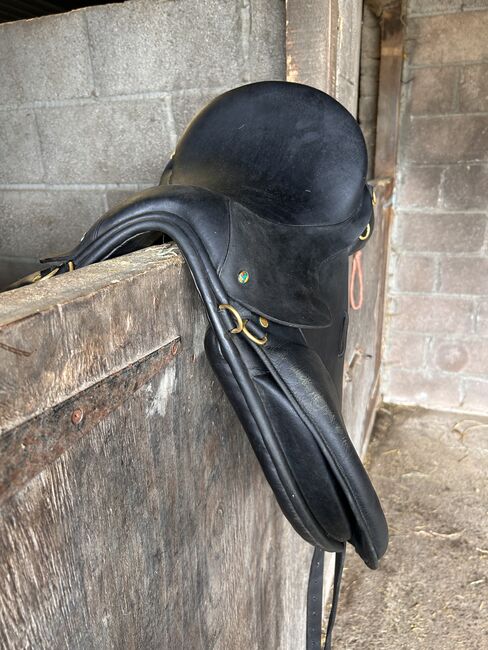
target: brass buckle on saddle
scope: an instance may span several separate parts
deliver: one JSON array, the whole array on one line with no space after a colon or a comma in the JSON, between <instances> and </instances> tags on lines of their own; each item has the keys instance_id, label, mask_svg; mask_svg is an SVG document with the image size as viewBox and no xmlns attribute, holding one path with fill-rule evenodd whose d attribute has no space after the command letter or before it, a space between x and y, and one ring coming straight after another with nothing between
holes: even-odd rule
<instances>
[{"instance_id":1,"label":"brass buckle on saddle","mask_svg":"<svg viewBox=\"0 0 488 650\"><path fill-rule=\"evenodd\" d=\"M58 266L53 269L47 274L43 275L41 271L36 273L32 278L31 276L30 282L33 283L43 280L48 279L52 277L58 273L61 267L62 266ZM66 262L68 266L68 272L71 272L75 270L74 262L70 260L70 261Z\"/></svg>"},{"instance_id":2,"label":"brass buckle on saddle","mask_svg":"<svg viewBox=\"0 0 488 650\"><path fill-rule=\"evenodd\" d=\"M369 222L361 235L359 236L359 240L364 241L368 239L371 233L371 226Z\"/></svg>"},{"instance_id":3,"label":"brass buckle on saddle","mask_svg":"<svg viewBox=\"0 0 488 650\"><path fill-rule=\"evenodd\" d=\"M237 334L242 333L250 340L259 346L263 346L267 343L268 339L267 333L261 339L253 335L247 328L247 319L243 319L236 308L229 304L225 303L226 304L220 304L218 308L222 311L226 310L230 312L234 318L236 322L236 326L232 329L230 331L231 334Z\"/></svg>"}]
</instances>

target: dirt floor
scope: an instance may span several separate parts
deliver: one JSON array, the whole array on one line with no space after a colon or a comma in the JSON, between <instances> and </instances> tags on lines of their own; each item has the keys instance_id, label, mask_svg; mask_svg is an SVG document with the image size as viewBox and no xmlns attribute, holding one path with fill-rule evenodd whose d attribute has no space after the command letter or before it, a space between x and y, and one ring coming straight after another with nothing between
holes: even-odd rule
<instances>
[{"instance_id":1,"label":"dirt floor","mask_svg":"<svg viewBox=\"0 0 488 650\"><path fill-rule=\"evenodd\" d=\"M488 650L488 418L430 411L414 408L384 407L379 414L367 457L367 467L382 501L390 527L390 546L377 571L370 571L352 551L346 559L346 568L333 645L334 649L397 650L460 650Z\"/></svg>"}]
</instances>

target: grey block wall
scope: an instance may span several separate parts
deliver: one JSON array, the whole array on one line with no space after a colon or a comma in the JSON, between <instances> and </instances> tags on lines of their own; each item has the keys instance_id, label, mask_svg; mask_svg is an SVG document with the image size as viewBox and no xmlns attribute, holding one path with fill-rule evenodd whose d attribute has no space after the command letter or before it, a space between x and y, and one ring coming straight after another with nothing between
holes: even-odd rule
<instances>
[{"instance_id":1,"label":"grey block wall","mask_svg":"<svg viewBox=\"0 0 488 650\"><path fill-rule=\"evenodd\" d=\"M397 183L389 272L388 314L383 367L383 393L387 401L441 409L486 413L488 405L488 257L488 1L436 0L430 3L411 0L405 5L406 55L404 62Z\"/></svg>"},{"instance_id":2,"label":"grey block wall","mask_svg":"<svg viewBox=\"0 0 488 650\"><path fill-rule=\"evenodd\" d=\"M285 78L285 0L136 0L118 4L93 7L59 15L0 25L0 262L26 260L62 252L75 244L86 229L104 211L131 193L158 183L162 169L173 149L180 133L196 111L210 99L228 89L250 81Z\"/></svg>"}]
</instances>

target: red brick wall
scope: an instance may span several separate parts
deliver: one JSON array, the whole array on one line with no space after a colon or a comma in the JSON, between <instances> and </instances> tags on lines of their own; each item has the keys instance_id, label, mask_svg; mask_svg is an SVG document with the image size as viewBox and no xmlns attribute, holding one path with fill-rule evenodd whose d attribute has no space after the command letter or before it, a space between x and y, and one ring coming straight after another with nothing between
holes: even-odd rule
<instances>
[{"instance_id":1,"label":"red brick wall","mask_svg":"<svg viewBox=\"0 0 488 650\"><path fill-rule=\"evenodd\" d=\"M488 410L488 0L408 0L406 15L406 58L403 73L403 88L397 186L390 269L383 381L384 397L389 401L476 412Z\"/></svg>"}]
</instances>

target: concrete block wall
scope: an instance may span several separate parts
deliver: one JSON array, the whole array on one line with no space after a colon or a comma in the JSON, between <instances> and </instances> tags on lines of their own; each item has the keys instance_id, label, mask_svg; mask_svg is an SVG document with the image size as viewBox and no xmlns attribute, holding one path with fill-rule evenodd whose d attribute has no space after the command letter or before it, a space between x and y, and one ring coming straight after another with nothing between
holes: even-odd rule
<instances>
[{"instance_id":1,"label":"concrete block wall","mask_svg":"<svg viewBox=\"0 0 488 650\"><path fill-rule=\"evenodd\" d=\"M488 0L437 0L430 2L411 0L406 5L406 58L403 73L403 90L397 186L389 279L389 300L384 358L383 391L387 401L474 412L488 411L488 71Z\"/></svg>"},{"instance_id":2,"label":"concrete block wall","mask_svg":"<svg viewBox=\"0 0 488 650\"><path fill-rule=\"evenodd\" d=\"M210 99L225 90L250 81L285 78L285 0L138 0L92 7L64 14L0 25L0 261L29 260L71 248L90 224L108 208L131 193L158 183L161 172L176 143L177 138L195 112Z\"/></svg>"}]
</instances>

